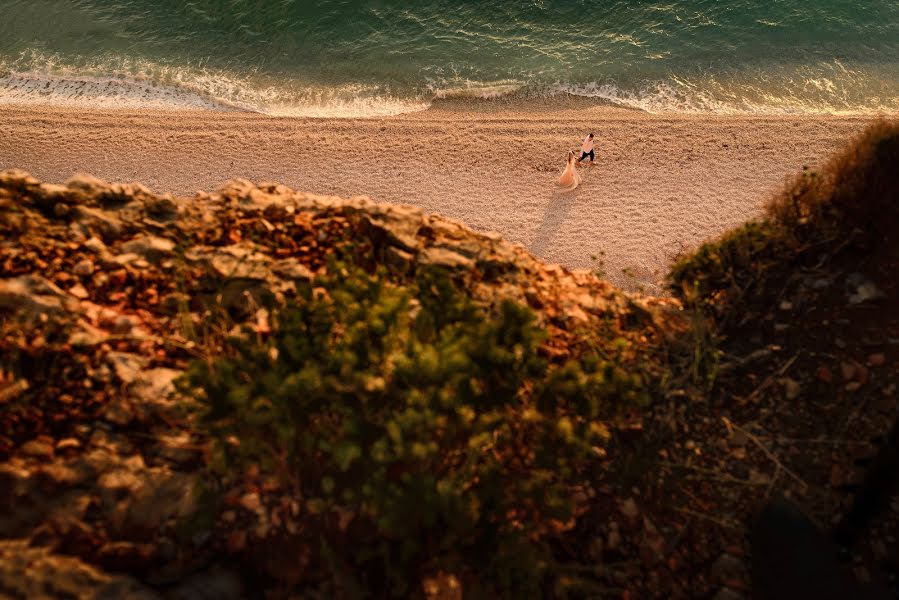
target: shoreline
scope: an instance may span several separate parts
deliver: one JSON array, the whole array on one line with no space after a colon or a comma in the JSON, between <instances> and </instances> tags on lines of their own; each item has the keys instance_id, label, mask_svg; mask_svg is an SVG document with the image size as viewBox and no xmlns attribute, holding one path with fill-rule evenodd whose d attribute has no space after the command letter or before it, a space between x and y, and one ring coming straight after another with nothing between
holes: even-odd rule
<instances>
[{"instance_id":1,"label":"shoreline","mask_svg":"<svg viewBox=\"0 0 899 600\"><path fill-rule=\"evenodd\" d=\"M347 197L365 195L377 201L412 204L463 222L476 229L496 231L545 260L575 269L602 269L614 284L661 294L660 284L674 255L760 214L766 201L805 165L816 166L877 117L863 116L652 114L591 99L574 98L539 101L464 99L442 99L424 111L372 118L275 117L257 113L198 110L105 110L0 104L0 169L19 167L46 181L61 182L80 171L111 181L139 181L157 192L185 196L202 189L215 189L231 178L279 182L299 190ZM573 193L559 194L553 184L564 166L565 155L590 130L597 134L597 166L580 169L584 181Z\"/></svg>"}]
</instances>

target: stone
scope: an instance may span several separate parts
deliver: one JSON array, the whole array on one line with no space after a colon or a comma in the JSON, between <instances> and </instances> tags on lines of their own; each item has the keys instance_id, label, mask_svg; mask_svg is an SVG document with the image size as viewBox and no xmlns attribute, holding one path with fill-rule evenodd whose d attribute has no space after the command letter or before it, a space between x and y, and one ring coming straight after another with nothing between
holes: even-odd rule
<instances>
[{"instance_id":1,"label":"stone","mask_svg":"<svg viewBox=\"0 0 899 600\"><path fill-rule=\"evenodd\" d=\"M60 440L56 444L56 451L60 452L72 449L77 449L82 446L81 442L76 438L65 438Z\"/></svg>"},{"instance_id":2,"label":"stone","mask_svg":"<svg viewBox=\"0 0 899 600\"><path fill-rule=\"evenodd\" d=\"M22 313L26 316L31 318L43 315L58 314L69 308L65 301L68 296L63 290L48 280L37 275L24 275L14 279L0 280L0 310L7 310L13 313Z\"/></svg>"},{"instance_id":3,"label":"stone","mask_svg":"<svg viewBox=\"0 0 899 600\"><path fill-rule=\"evenodd\" d=\"M100 238L96 237L91 237L84 243L84 247L99 255L107 253L108 249L106 245Z\"/></svg>"},{"instance_id":4,"label":"stone","mask_svg":"<svg viewBox=\"0 0 899 600\"><path fill-rule=\"evenodd\" d=\"M131 423L135 417L134 409L130 402L122 398L115 398L108 403L103 412L103 418L107 421L116 425L124 427Z\"/></svg>"},{"instance_id":5,"label":"stone","mask_svg":"<svg viewBox=\"0 0 899 600\"><path fill-rule=\"evenodd\" d=\"M94 262L88 259L86 259L79 262L73 267L72 272L75 275L81 277L88 277L92 275L94 271Z\"/></svg>"},{"instance_id":6,"label":"stone","mask_svg":"<svg viewBox=\"0 0 899 600\"><path fill-rule=\"evenodd\" d=\"M869 356L867 361L868 365L872 367L876 367L883 366L886 362L886 358L884 353L874 353Z\"/></svg>"},{"instance_id":7,"label":"stone","mask_svg":"<svg viewBox=\"0 0 899 600\"><path fill-rule=\"evenodd\" d=\"M81 300L86 299L90 296L87 290L82 284L78 283L71 287L68 291L72 296Z\"/></svg>"},{"instance_id":8,"label":"stone","mask_svg":"<svg viewBox=\"0 0 899 600\"><path fill-rule=\"evenodd\" d=\"M257 512L261 509L262 505L258 493L248 493L241 497L239 502L242 507L249 511L253 512Z\"/></svg>"},{"instance_id":9,"label":"stone","mask_svg":"<svg viewBox=\"0 0 899 600\"><path fill-rule=\"evenodd\" d=\"M134 399L142 404L156 404L163 403L175 390L174 382L181 375L183 371L167 368L155 368L141 371L129 388L129 392Z\"/></svg>"},{"instance_id":10,"label":"stone","mask_svg":"<svg viewBox=\"0 0 899 600\"><path fill-rule=\"evenodd\" d=\"M157 264L172 255L175 248L175 243L169 239L150 235L141 235L121 245L126 254L134 254L142 257L153 264Z\"/></svg>"},{"instance_id":11,"label":"stone","mask_svg":"<svg viewBox=\"0 0 899 600\"><path fill-rule=\"evenodd\" d=\"M151 534L171 519L180 520L190 515L195 511L198 497L199 476L195 474L175 473L160 469L149 469L142 477L142 485L135 491L121 527L128 531Z\"/></svg>"},{"instance_id":12,"label":"stone","mask_svg":"<svg viewBox=\"0 0 899 600\"><path fill-rule=\"evenodd\" d=\"M265 255L245 246L234 245L223 248L214 253L209 259L207 263L214 274L223 279L252 279L264 281L272 278L272 273L269 267L271 260Z\"/></svg>"},{"instance_id":13,"label":"stone","mask_svg":"<svg viewBox=\"0 0 899 600\"><path fill-rule=\"evenodd\" d=\"M41 439L35 439L24 443L20 448L20 453L23 455L43 460L50 460L54 455L54 448L52 443Z\"/></svg>"},{"instance_id":14,"label":"stone","mask_svg":"<svg viewBox=\"0 0 899 600\"><path fill-rule=\"evenodd\" d=\"M279 277L295 281L310 281L315 277L311 270L296 259L292 258L287 258L275 262L272 267L272 272Z\"/></svg>"},{"instance_id":15,"label":"stone","mask_svg":"<svg viewBox=\"0 0 899 600\"><path fill-rule=\"evenodd\" d=\"M878 300L886 297L886 294L873 282L869 280L861 273L852 273L847 278L847 287L851 290L848 296L849 303L853 305L861 304L866 302Z\"/></svg>"},{"instance_id":16,"label":"stone","mask_svg":"<svg viewBox=\"0 0 899 600\"><path fill-rule=\"evenodd\" d=\"M163 196L145 201L145 209L148 214L156 218L160 218L164 219L177 217L178 210L178 206L172 197L168 196Z\"/></svg>"},{"instance_id":17,"label":"stone","mask_svg":"<svg viewBox=\"0 0 899 600\"><path fill-rule=\"evenodd\" d=\"M146 365L146 359L142 357L132 354L119 352L109 352L107 355L107 361L113 369L116 375L122 382L127 384L136 380Z\"/></svg>"},{"instance_id":18,"label":"stone","mask_svg":"<svg viewBox=\"0 0 899 600\"><path fill-rule=\"evenodd\" d=\"M77 206L73 211L75 220L89 230L99 233L105 240L110 241L118 239L122 234L124 227L123 223L117 218L100 209L92 208L84 206Z\"/></svg>"},{"instance_id":19,"label":"stone","mask_svg":"<svg viewBox=\"0 0 899 600\"><path fill-rule=\"evenodd\" d=\"M8 541L0 541L0 588L5 596L16 598L89 598L93 600L163 600L158 594L128 576L111 574L83 562L76 557L55 555L47 548L29 546L28 540Z\"/></svg>"},{"instance_id":20,"label":"stone","mask_svg":"<svg viewBox=\"0 0 899 600\"><path fill-rule=\"evenodd\" d=\"M472 269L475 265L475 261L449 248L433 247L429 247L420 252L417 259L420 264L435 265L445 267L451 269Z\"/></svg>"}]
</instances>

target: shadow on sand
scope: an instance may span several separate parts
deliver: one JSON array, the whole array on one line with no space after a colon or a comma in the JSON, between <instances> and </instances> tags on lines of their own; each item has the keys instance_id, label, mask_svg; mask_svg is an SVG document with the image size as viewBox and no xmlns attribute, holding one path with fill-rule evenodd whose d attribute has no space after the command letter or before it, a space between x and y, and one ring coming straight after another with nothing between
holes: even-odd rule
<instances>
[{"instance_id":1,"label":"shadow on sand","mask_svg":"<svg viewBox=\"0 0 899 600\"><path fill-rule=\"evenodd\" d=\"M555 236L568 216L577 200L579 188L568 192L554 191L551 196L540 225L534 234L530 246L530 252L539 257L543 257L545 250L549 247Z\"/></svg>"}]
</instances>

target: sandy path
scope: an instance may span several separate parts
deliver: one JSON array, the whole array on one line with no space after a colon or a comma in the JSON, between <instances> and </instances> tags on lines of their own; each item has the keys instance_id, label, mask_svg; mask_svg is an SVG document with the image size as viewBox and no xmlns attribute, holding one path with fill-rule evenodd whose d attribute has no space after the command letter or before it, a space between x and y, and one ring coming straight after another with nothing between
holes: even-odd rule
<instances>
[{"instance_id":1,"label":"sandy path","mask_svg":"<svg viewBox=\"0 0 899 600\"><path fill-rule=\"evenodd\" d=\"M79 170L109 180L140 181L157 191L188 195L199 189L214 189L231 177L280 182L301 190L346 196L367 195L376 200L412 203L484 230L495 230L543 258L574 268L595 268L591 257L605 253L605 270L611 279L630 288L640 283L654 293L673 255L758 214L766 199L804 165L816 165L871 120L858 117L726 117L656 116L573 101L559 104L516 105L494 102L444 104L420 113L376 120L286 119L239 113L90 111L10 106L0 107L0 168L19 167L47 181L63 181ZM567 149L576 147L587 130L596 132L599 165L581 170L584 181L573 194L554 193L554 181L563 168Z\"/></svg>"}]
</instances>

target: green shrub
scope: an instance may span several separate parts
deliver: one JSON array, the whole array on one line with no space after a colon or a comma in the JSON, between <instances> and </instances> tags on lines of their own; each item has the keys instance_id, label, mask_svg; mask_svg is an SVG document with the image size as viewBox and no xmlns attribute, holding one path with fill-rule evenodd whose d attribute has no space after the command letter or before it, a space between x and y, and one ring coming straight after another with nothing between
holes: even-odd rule
<instances>
[{"instance_id":1,"label":"green shrub","mask_svg":"<svg viewBox=\"0 0 899 600\"><path fill-rule=\"evenodd\" d=\"M724 235L720 240L703 244L695 253L676 262L669 272L670 289L683 300L693 295L700 299L711 300L717 292L741 290L751 283L756 274L760 261L783 260L777 251L782 246L776 233L777 229L769 221L750 222Z\"/></svg>"},{"instance_id":2,"label":"green shrub","mask_svg":"<svg viewBox=\"0 0 899 600\"><path fill-rule=\"evenodd\" d=\"M899 230L899 171L895 168L899 159L899 122L879 122L869 127L817 171L806 168L779 194L769 202L764 220L748 223L701 247L694 253L676 262L669 273L669 287L674 294L683 300L689 300L692 294L706 307L710 304L732 305L739 310L746 296L761 296L770 273L777 274L807 253L815 254L815 261L821 260L819 254L838 251L857 234L867 236L872 247L894 252Z\"/></svg>"},{"instance_id":3,"label":"green shrub","mask_svg":"<svg viewBox=\"0 0 899 600\"><path fill-rule=\"evenodd\" d=\"M204 421L216 440L217 466L227 469L255 464L304 500L302 532L330 580L352 577L352 585L342 581L344 591L357 585L380 595L408 596L423 577L438 570L453 572L490 596L538 595L549 561L545 541L576 514L570 500L572 487L588 478L598 447L608 435L603 420L621 404L642 399L640 378L596 357L554 368L537 355L543 335L530 311L507 300L491 310L475 305L438 271L422 272L410 285L391 284L382 271L373 275L332 263L330 277L301 292L299 300L273 314L271 335L248 334L233 340L226 355L211 363L196 363L186 381L204 402Z\"/></svg>"}]
</instances>

